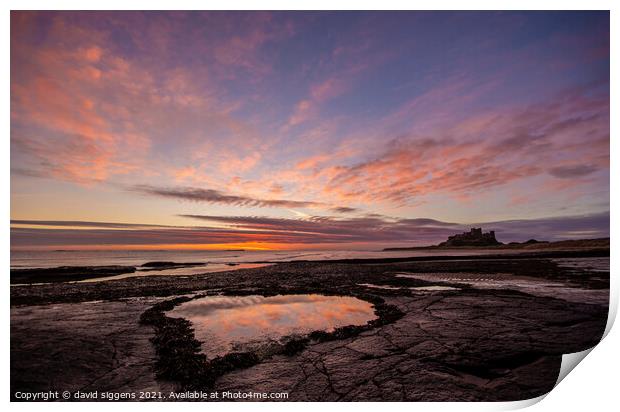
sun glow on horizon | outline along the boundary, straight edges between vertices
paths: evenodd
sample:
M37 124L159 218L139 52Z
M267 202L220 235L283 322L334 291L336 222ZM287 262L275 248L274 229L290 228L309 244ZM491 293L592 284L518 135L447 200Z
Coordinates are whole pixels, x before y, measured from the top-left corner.
M10 250L19 251L31 251L35 250L44 251L64 250L71 251L95 251L99 250L104 251L116 250L121 251L126 250L130 251L169 250L194 250L217 251L236 250L259 251L297 250L320 249L326 249L325 245L318 244L314 245L310 244L290 244L263 242L242 242L240 243L206 244L138 244L134 245L120 244L98 245L68 245L36 246L14 246Z

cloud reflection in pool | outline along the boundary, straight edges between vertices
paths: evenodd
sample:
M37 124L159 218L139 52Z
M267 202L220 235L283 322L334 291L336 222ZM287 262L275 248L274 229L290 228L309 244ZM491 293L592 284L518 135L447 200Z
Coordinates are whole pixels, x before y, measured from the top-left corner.
M376 317L371 303L356 298L345 296L327 296L315 294L306 295L279 295L270 297L258 296L211 296L197 299L184 303L166 314L169 316L185 318L191 322L195 330L196 339L202 342L203 352L210 358L236 350L248 350L270 341L276 341L285 336L306 334L315 330L330 331L338 327L349 325L362 325Z

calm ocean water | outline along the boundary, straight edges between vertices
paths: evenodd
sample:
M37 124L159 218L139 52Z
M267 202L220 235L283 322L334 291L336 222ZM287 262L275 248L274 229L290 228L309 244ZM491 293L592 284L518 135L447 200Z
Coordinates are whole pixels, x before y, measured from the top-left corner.
M322 260L356 258L382 258L420 256L439 255L468 255L486 253L498 253L499 251L399 251L354 251L350 250L308 251L167 251L163 250L143 251L11 251L11 268L46 268L64 266L101 266L112 265L139 266L150 261L197 262L217 264L254 262L259 261L278 262L294 260Z
M50 268L64 266L109 266L113 265L134 266L138 268L136 272L86 280L82 282L101 281L138 276L160 276L177 275L182 276L265 266L254 262L280 262L298 260L326 260L356 258L381 258L444 255L459 255L464 257L483 254L512 253L508 251L488 250L426 250L404 251L353 251L349 250L313 251L173 251L157 250L155 251L11 251L11 269L40 268ZM577 273L584 269L609 272L609 258L557 259L559 265L571 269ZM141 265L150 261L170 261L180 263L204 263L204 265L192 267L169 268L156 271L141 269Z

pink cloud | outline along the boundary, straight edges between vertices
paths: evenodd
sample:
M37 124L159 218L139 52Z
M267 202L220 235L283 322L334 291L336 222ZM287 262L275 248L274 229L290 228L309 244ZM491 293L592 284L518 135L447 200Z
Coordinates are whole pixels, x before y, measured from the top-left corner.
M588 97L577 92L568 99L563 96L543 104L523 109L498 110L492 116L486 113L479 117L472 117L447 129L436 129L428 132L433 138L414 137L394 140L385 152L372 159L335 170L325 188L325 192L343 199L356 199L367 202L384 200L404 204L425 195L442 192L454 195L472 193L529 177L541 175L556 177L589 175L604 167L604 160L608 158L608 145L604 143L608 136L608 101L604 98ZM602 141L600 146L589 146L589 141L582 140L585 133L595 142Z
M100 47L96 46L93 46L85 50L85 56L87 60L93 63L94 63L98 62L101 58L103 51Z
M227 141L238 148L244 144L251 145L254 131L231 116L230 112L239 106L237 102L222 99L216 87L208 87L214 80L200 72L191 72L182 68L169 68L118 54L107 36L94 27L79 26L80 19L69 19L62 13L52 15L44 44L28 42L28 35L12 37L12 68L11 95L12 141L16 143L15 155L25 159L20 169L30 169L29 175L46 176L77 182L107 181L117 175L152 176L170 168L167 158L158 159L157 150L168 143L173 135L179 149L186 149L181 139L204 139L204 135L214 132L233 134ZM16 32L30 33L37 22L35 13L14 13L12 29ZM224 167L250 170L261 157L250 153L234 161L223 162ZM182 127L192 127L192 134L166 135L165 131L177 132ZM54 153L53 147L58 147L58 153Z

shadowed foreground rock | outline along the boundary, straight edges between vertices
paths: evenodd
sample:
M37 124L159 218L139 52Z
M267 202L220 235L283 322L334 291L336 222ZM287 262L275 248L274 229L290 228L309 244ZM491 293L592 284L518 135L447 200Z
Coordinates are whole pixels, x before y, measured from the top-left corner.
M293 358L278 357L249 369L231 373L219 380L217 388L221 390L272 392L284 391L290 393L290 400L403 400L416 401L519 400L538 396L551 390L558 375L562 353L573 352L597 343L604 323L597 319L597 310L585 315L579 305L567 307L563 302L500 294L485 297L473 305L472 296L435 296L418 299L400 297L387 300L406 313L405 317L390 325L363 333L358 337L313 346ZM563 319L563 322L552 322L550 318Z
M127 392L146 390L167 392L179 387L177 382L160 382L155 375L156 353L150 341L155 335L155 328L140 325L140 316L155 304L189 292L237 294L320 293L378 296L404 314L387 324L379 324L356 335L323 342L311 342L285 354L272 356L255 365L226 372L215 381L213 390L251 392L287 392L292 401L314 400L319 401L403 400L416 401L520 400L538 396L549 391L557 379L562 354L584 350L596 344L601 338L607 318L607 306L545 296L553 286L533 295L509 289L482 289L463 282L465 271L479 273L478 278L523 279L548 285L565 285L561 297L574 290L577 297L597 295L597 303L608 290L608 273L584 271L578 273L563 268L550 259L514 260L510 258L492 261L404 262L389 264L336 264L324 262L287 263L264 268L195 276L190 279L167 277L138 278L92 284L59 284L12 288L11 329L11 390L89 390ZM402 272L418 274L424 279L395 277ZM432 290L434 285L446 285L459 289ZM83 302L101 298L113 300L101 302ZM433 272L442 281L433 283ZM47 304L30 306L29 301ZM140 298L140 294L160 297Z

